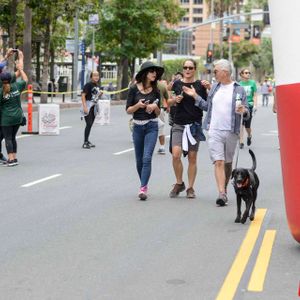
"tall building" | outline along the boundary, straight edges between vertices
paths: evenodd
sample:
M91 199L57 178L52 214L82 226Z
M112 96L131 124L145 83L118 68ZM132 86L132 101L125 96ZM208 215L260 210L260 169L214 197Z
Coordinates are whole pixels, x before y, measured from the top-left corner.
M182 18L180 22L175 28L183 28L197 24L202 23L208 16L208 8L205 0L177 0L180 7L186 10L186 14ZM197 49L196 45L197 45L196 41L195 32L194 30L182 31L177 39L178 40L168 44L168 52L171 53L185 55L198 55L196 49Z

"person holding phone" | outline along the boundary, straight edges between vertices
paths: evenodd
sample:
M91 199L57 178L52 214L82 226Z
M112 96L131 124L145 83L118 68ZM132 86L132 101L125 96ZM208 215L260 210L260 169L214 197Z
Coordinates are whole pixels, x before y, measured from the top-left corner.
M128 114L133 114L133 138L136 162L136 166L140 181L140 187L138 196L140 200L147 200L148 184L151 173L152 158L158 135L158 117L160 113L160 93L157 84L157 82L161 77L164 72L163 68L154 64L150 61L147 61L142 64L140 70L136 76L136 83L130 87L127 99L126 110Z
M23 70L23 54L19 49L18 52L19 59L16 63L16 67L20 75L21 79L16 82L12 82L13 76L10 72L2 72L0 75L0 79L2 82L2 88L0 88L0 97L1 117L1 121L2 131L5 141L8 158L6 165L10 167L19 164L16 156L17 152L17 148L16 135L21 124L23 119L23 114L20 97L21 97L21 93L25 88L28 81L27 75Z
M99 85L99 81L100 77L99 72L93 70L90 75L90 82L86 83L83 88L82 95L81 93L82 105L81 112L84 117L86 124L84 135L84 142L82 146L83 149L90 149L96 146L89 141L89 137L95 118L96 114L98 113L98 109L97 102L100 98L103 93Z
M195 198L194 184L195 182L197 170L197 154L199 146L199 142L205 140L202 130L202 120L203 112L201 108L194 106L194 98L184 92L183 87L191 88L192 86L203 99L206 99L207 95L207 90L210 86L209 82L196 80L195 78L197 63L192 59L186 59L183 64L183 78L174 82L172 87L173 97L168 101L169 105L175 105L174 121L171 132L171 140L172 160L176 181L169 195L172 198L176 197L186 189L183 179L183 165L181 159L182 154L187 155L188 157L188 188L186 191L186 198Z

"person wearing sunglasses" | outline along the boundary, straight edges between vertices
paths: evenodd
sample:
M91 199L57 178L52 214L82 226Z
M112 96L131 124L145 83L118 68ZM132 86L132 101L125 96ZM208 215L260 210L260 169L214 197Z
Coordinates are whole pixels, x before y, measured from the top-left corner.
M250 79L251 75L251 73L248 68L243 68L240 73L241 81L239 82L241 86L245 89L247 97L248 104L249 106L250 118L247 120L243 120L243 124L245 129L247 133L247 146L250 146L252 142L252 130L251 128L252 114L256 112L257 108L257 88L256 83L254 80ZM240 134L240 149L244 149L244 129Z
M185 93L183 89L185 87L191 88L192 86L202 98L206 99L207 95L207 88L210 87L209 82L197 80L195 79L197 63L192 59L186 59L183 64L183 78L174 82L172 88L173 96L168 100L169 105L176 105L174 117L174 122L171 131L171 141L172 159L173 167L176 179L176 182L168 195L172 198L176 197L187 188L183 180L183 165L181 159L182 154L188 157L188 187L186 191L186 198L196 198L194 186L197 170L197 154L199 146L199 142L205 140L205 137L202 131L202 120L203 112L201 108L195 106L193 97Z
M241 114L244 114L244 118L248 118L248 106L246 98L246 93L244 89L239 83L235 82L231 79L232 67L228 60L222 59L214 63L214 74L217 81L212 86L207 97L207 100L197 93L194 87L183 87L184 92L193 98L195 106L207 111L203 125L204 129L208 131L208 148L211 159L214 165L215 173L215 177L219 194L216 200L217 206L224 206L228 203L227 192L227 186L231 177L232 167L232 163L239 136L241 121Z
M133 138L137 171L140 179L140 186L138 196L140 200L145 201L148 197L148 183L150 178L151 172L153 152L155 147L158 136L158 117L160 113L160 101L161 97L157 82L160 80L164 72L164 68L157 66L150 61L146 61L141 66L140 71L135 75L136 83L130 87L128 94L126 106L126 112L133 115Z

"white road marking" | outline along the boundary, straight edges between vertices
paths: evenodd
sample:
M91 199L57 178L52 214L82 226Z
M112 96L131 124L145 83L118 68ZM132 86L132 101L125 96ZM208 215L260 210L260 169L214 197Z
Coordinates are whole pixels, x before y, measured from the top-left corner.
M69 129L73 127L71 126L65 126L58 128L61 130L65 129Z
M278 136L278 134L276 133L262 133L263 136Z
M16 136L16 140L17 139L25 138L31 136L30 134L26 134L24 135L20 135Z
M54 175L40 179L23 185L20 187L30 187L37 184L53 179L59 177L63 175L61 174L54 174Z
M126 149L126 150L114 153L114 155L120 155L124 153L130 152L134 150L134 148L128 148L130 149Z
M119 152L113 153L113 155L120 155L125 153L130 152L134 150L134 148L130 148ZM171 135L167 135L166 137L165 135L165 138L169 138L170 136Z

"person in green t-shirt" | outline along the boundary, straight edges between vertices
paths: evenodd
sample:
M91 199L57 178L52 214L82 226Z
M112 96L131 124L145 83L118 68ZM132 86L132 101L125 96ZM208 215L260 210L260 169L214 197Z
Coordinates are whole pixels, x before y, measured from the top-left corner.
M8 166L14 166L18 164L18 161L16 156L17 148L16 135L23 118L23 112L21 106L21 99L20 101L21 92L25 89L28 79L26 74L23 70L23 62L16 64L17 69L21 77L21 79L14 83L12 83L12 74L4 72L0 74L0 79L2 82L2 88L0 88L0 106L1 110L0 117L0 124L2 128L2 132L5 139L6 148L8 155L8 160L6 164ZM19 55L23 57L22 51L19 51Z
M243 121L243 124L247 133L247 145L250 146L252 142L252 130L251 128L252 114L256 112L257 108L257 93L256 95L257 88L256 83L255 81L250 79L251 75L251 73L248 68L245 68L241 70L240 74L241 80L239 83L242 87L243 86L246 92L248 104L249 106L250 118L245 121ZM243 135L244 130L243 129L240 133L240 149L244 148Z

